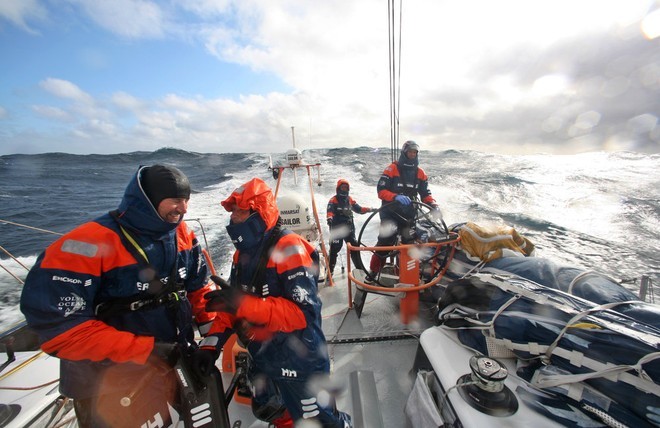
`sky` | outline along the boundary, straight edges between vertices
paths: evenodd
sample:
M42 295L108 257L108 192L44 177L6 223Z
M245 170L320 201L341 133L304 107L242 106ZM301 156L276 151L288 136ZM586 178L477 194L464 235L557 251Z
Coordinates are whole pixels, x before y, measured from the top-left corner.
M391 147L389 18L387 0L111 0L1 0L0 5L0 154L57 152L110 154L173 147L196 152L282 153L294 143L300 150L360 146ZM660 154L660 1L638 0L451 0L395 0L396 85L399 144L409 139L419 142L421 150L471 150L507 154L569 154L596 151L629 151Z

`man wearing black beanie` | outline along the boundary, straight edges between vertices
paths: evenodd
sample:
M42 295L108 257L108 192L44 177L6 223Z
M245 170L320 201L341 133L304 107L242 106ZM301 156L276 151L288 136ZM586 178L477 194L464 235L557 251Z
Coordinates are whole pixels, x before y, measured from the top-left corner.
M187 210L187 204L191 191L189 180L180 170L172 166L157 165L143 168L140 181L141 186L149 200L160 216L164 220L171 223L176 223L180 221ZM175 199L179 201L171 201L168 199Z
M146 426L159 417L168 425L176 426L185 416L172 414L170 410L178 407L177 381L172 366L178 352L190 356L190 365L198 378L219 375L213 364L221 349L210 352L219 342L217 335L208 334L214 314L206 312L204 295L216 288L208 280L208 267L196 236L183 220L191 192L190 180L179 170L171 165L140 166L126 188L118 209L80 226L61 237L42 253L27 276L21 299L21 308L30 327L38 332L43 351L60 359L60 393L73 399L79 427ZM198 345L195 340L194 323L205 338ZM133 397L127 405L123 397Z

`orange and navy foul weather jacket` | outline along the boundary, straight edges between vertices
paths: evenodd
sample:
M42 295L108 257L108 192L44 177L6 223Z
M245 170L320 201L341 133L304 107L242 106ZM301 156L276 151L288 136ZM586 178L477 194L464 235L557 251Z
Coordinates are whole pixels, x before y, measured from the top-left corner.
M96 380L103 367L116 363L144 364L154 347L154 341L179 342L193 342L192 320L193 315L199 326L210 325L214 314L205 312L203 295L212 289L207 283L207 266L195 235L184 223L174 224L163 221L145 195L139 184L140 169L132 179L116 212L118 219L106 214L67 233L47 248L39 257L26 279L21 298L21 309L28 323L38 334L44 351L61 359L61 391L72 398L93 395ZM101 318L94 313L99 305L154 296L156 281L151 285L144 279L145 261L139 263L122 241L121 227L128 231L146 256L149 265L155 272L155 278L165 285L173 273L182 290L178 304L174 306L159 305L143 310L123 311Z
M336 195L329 199L327 206L327 218L332 224L334 226L342 224L348 224L352 225L353 221L353 212L360 214L364 214L369 212L369 208L360 206L352 197Z
M321 302L318 296L318 254L310 243L295 233L285 230L270 249L264 248L275 228L279 212L270 188L260 179L253 179L235 191L221 204L229 211L235 206L256 211L263 220L267 228L261 244L246 250L235 252L230 279L231 287L240 287L245 295L242 299L235 315L223 312L217 313L211 332L224 335L225 341L239 322L249 330L242 334L250 339L247 348L252 356L254 369L275 379L288 380L303 380L313 373L328 373L329 361L325 344L325 339L321 326ZM265 251L267 258L265 270L255 275Z
M419 195L421 202L434 205L435 201L428 187L428 178L423 169L419 167L415 167L414 178L410 180L403 179L399 166L399 162L392 162L384 171L379 180L377 187L378 196L385 204L393 201L398 194L402 194L414 199Z
M382 201L382 206L388 205L388 209L381 209L380 213L381 221L392 221L400 226L403 221L410 220L414 217L415 209L413 205L404 206L397 203L392 203L397 195L401 194L409 197L413 200L417 200L418 195L421 202L431 205L435 205L435 201L428 186L428 178L423 169L417 166L417 159L412 161L413 165L406 165L405 155L403 152L399 161L391 163L384 171L379 180L377 187L378 196ZM384 241L379 240L379 245L386 245Z
M350 189L350 183L344 179L338 179L336 187L336 195L331 198L327 205L327 218L328 224L333 226L344 225L349 225L354 233L353 212L360 214L364 214L370 211L370 208L366 207L361 207L348 193ZM346 185L346 190L342 192L340 187Z
M223 333L228 338L237 320L246 321L251 329L245 335L252 339L247 346L256 368L274 378L303 379L313 373L329 371L329 362L325 347L325 339L321 327L321 302L318 296L318 255L314 248L303 238L287 229L282 235L273 248L260 283L250 285L260 256L257 252L245 251L235 251L230 282L234 286L240 286L245 294L235 315L221 312L217 313L211 332Z

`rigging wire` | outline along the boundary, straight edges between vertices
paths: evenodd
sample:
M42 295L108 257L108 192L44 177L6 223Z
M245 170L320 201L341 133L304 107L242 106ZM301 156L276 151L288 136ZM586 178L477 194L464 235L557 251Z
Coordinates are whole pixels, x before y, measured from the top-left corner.
M390 108L391 140L391 155L393 163L398 159L399 143L400 80L401 72L400 67L401 57L402 0L399 0L398 15L399 20L398 27L398 38L396 31L397 27L395 18L397 13L395 9L396 4L396 0L388 0L388 28L389 64Z
M18 264L24 268L25 270L29 270L29 268L19 260L11 253L7 250L1 245L0 246L0 250L1 250Z
M63 233L60 233L35 227L19 223L18 223L3 219L0 219L0 223L4 223L12 225L30 229L46 233L57 235L63 235Z

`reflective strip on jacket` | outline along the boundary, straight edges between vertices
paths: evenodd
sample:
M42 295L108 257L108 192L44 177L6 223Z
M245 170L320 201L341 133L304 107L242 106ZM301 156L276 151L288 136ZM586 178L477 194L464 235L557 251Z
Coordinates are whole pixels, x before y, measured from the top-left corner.
M348 196L344 198L340 198L335 195L329 201L327 205L327 219L332 219L333 225L352 223L353 216L353 212L360 214L364 214L370 211L368 208L360 206L352 197Z
M62 359L61 389L82 397L93 389L93 380L88 377L108 363L132 362L143 365L152 350L154 339L162 341L191 340L193 339L178 337L176 313L162 306L135 312L125 312L103 320L94 315L97 304L145 294L149 285L138 277L144 265L137 262L121 241L119 223L110 215L106 214L71 231L49 246L39 257L27 277L21 297L21 308L29 325L38 333L43 351ZM129 183L118 210L120 223L133 234L162 283L166 283L176 259L178 276L188 296L180 302L182 310L192 312L199 324L212 321L213 315L205 312L203 295L212 289L207 287L207 266L194 233L182 221L179 225L163 222L139 185L138 172ZM76 385L82 381L87 385Z

